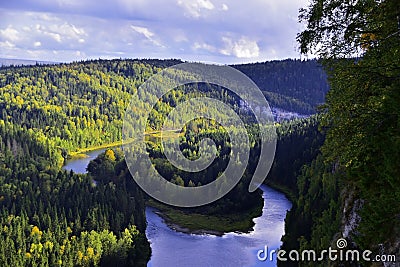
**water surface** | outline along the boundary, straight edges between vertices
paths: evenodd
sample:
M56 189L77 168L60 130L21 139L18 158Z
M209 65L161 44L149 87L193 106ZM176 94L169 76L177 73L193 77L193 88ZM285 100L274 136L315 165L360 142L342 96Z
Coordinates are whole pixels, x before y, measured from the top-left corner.
M90 161L94 159L100 154L106 150L107 149L102 149L94 150L89 152L83 153L81 153L87 155L87 157L67 160L65 165L62 168L69 171L72 170L76 173L87 173L86 169Z
M280 239L284 233L284 220L287 210L291 208L291 204L283 194L274 190L266 186L262 186L263 191L264 205L262 216L254 219L255 223L254 231L247 233L227 233L221 237L212 235L200 235L181 233L170 229L158 215L154 213L154 208L146 207L146 216L148 224L146 234L151 244L152 254L148 267L172 267L189 266L193 267L216 266L246 266L250 267L263 266L276 266L276 259L271 262L267 260L263 262L258 260L257 255L258 250L268 246L269 251L280 247L281 243Z
M268 260L263 262L257 259L257 252L267 246L269 250L280 248L281 243L280 239L284 233L284 219L286 215L286 211L291 208L291 204L283 194L266 186L262 186L264 202L262 216L254 219L255 223L254 230L249 233L228 233L222 236L206 235L199 235L176 232L167 226L161 217L154 213L154 209L150 207L146 207L146 218L148 224L146 234L151 244L152 252L152 256L147 267L197 267L245 266L249 267L270 266L276 266L276 257L272 262ZM86 168L90 161L94 159L106 149L101 149L85 153L88 157L84 158L69 160L63 168L67 170L72 170L77 173L86 173Z

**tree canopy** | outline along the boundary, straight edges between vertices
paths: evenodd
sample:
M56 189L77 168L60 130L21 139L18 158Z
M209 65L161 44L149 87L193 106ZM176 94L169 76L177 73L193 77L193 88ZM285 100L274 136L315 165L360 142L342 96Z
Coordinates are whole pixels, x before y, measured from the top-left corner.
M363 204L360 211L361 221L355 231L351 232L353 239L359 247L377 250L378 244L382 244L390 250L395 252L400 229L400 157L400 14L400 2L396 0L385 0L381 1L369 0L359 1L313 0L307 8L301 10L299 19L306 23L306 28L297 37L302 53L314 53L320 57L327 71L331 89L327 94L322 123L322 127L326 132L326 140L322 148L325 164L330 167L323 179L339 179L341 198L332 197L333 204L337 201L344 203L359 198ZM309 227L310 234L301 242L304 247L319 240L331 240L341 229L333 229L326 219L330 216L337 222L337 216L341 216L345 222L347 214L334 214L328 207L325 212L319 207L317 212L308 211L313 221ZM306 170L301 180L313 178L316 172L321 172L324 167L320 160L313 164L314 171ZM303 202L297 209L304 209L299 218L304 218L307 208ZM299 190L304 192L304 185L299 184ZM330 171L342 175L327 175ZM321 189L311 193L320 195ZM318 227L319 234L315 234Z

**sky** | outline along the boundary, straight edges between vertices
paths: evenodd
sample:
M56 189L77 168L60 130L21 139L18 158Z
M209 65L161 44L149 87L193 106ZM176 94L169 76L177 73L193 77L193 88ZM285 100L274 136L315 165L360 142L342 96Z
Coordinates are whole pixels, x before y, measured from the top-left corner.
M309 5L307 0L131 0L0 0L0 58L27 59L44 61L67 62L90 59L133 58L174 58L190 61L226 64L256 62L289 58L300 58L296 35L304 26L298 23L298 10Z

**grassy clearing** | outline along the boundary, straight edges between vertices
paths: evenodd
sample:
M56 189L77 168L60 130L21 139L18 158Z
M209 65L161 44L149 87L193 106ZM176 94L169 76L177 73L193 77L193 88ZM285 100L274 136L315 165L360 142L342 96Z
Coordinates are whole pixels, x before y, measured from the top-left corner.
M72 160L79 159L83 159L88 157L88 155L83 153L78 153L80 154L69 155L69 159L74 159Z
M84 158L86 153L90 152L95 150L104 149L120 146L122 146L122 141L117 141L115 142L101 145L93 146L86 148L82 148L75 151L69 153L69 157L75 159ZM181 130L167 130L162 133L160 131L146 132L145 135L149 137L157 138L161 138L162 137L168 139L173 138L177 138L183 135L184 134L179 131Z
M156 138L160 138L162 137L168 139L173 138L177 138L181 136L183 136L183 132L179 131L181 130L177 130L173 129L175 130L166 130L161 133L161 131L158 131L146 132L146 135L149 136Z
M80 158L79 154L82 154L90 152L96 150L109 148L113 147L120 146L122 145L122 141L119 141L111 143L101 145L93 146L86 148L78 149L77 151L71 152L69 154L70 157L73 158L77 157Z

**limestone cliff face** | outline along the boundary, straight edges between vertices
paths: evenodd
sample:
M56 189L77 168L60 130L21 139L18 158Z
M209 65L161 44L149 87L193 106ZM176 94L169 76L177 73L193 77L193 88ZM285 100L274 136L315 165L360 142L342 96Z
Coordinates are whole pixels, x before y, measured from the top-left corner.
M353 188L348 188L343 191L342 195L343 199L343 209L341 227L341 232L336 235L335 239L342 237L348 240L348 248L357 249L358 247L357 243L352 238L358 234L357 228L362 218L359 213L364 204L364 200L360 199L355 192L357 191ZM398 267L400 267L400 236L392 238L383 244L375 244L379 249L379 255L396 255L396 262L388 262L372 263L371 266ZM353 265L356 266L362 266L360 265Z
M353 234L357 234L357 227L361 219L360 215L358 214L363 205L364 201L356 197L355 190L353 189L344 190L342 195L344 200L343 203L342 231L342 237L343 237L351 241L351 237Z
M380 254L383 255L396 255L396 262L387 262L383 263L383 266L386 267L400 267L400 237L396 237L395 240L386 244L381 244L380 247Z

